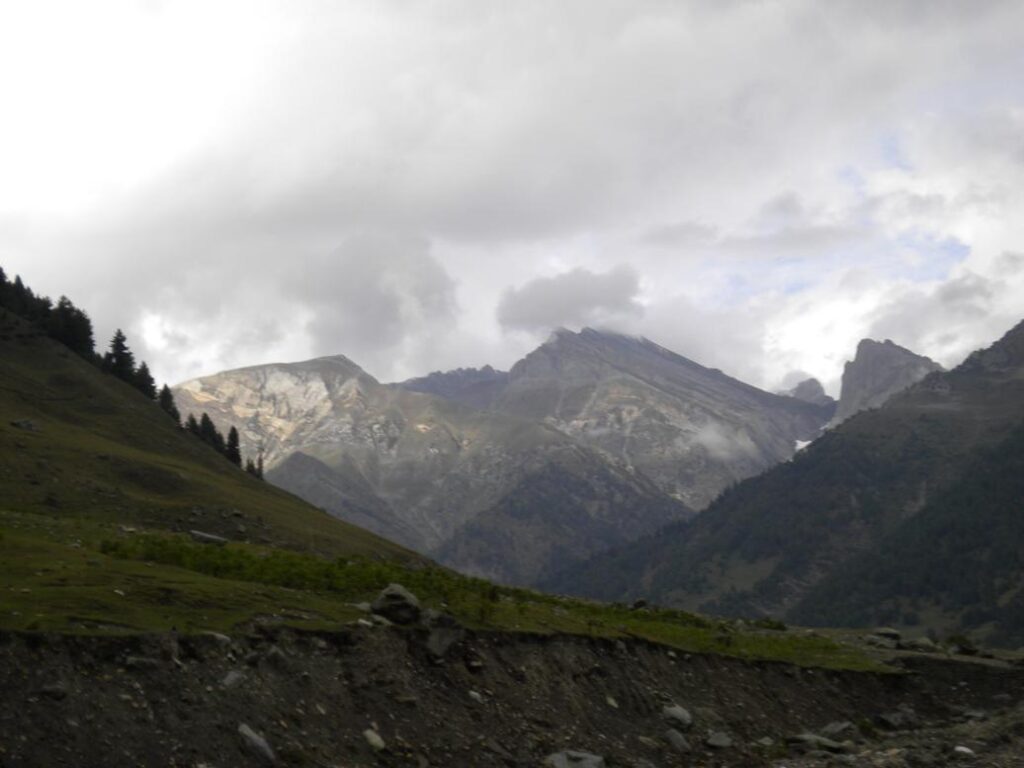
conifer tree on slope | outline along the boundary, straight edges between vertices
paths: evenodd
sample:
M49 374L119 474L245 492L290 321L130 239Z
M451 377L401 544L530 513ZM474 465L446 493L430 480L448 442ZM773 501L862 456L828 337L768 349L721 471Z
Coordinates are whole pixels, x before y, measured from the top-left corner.
M141 362L134 374L132 382L136 388L150 399L156 399L157 393L155 382L149 370L148 366L145 362Z
M111 341L109 351L104 355L103 365L104 369L126 382L134 384L135 366L134 356L128 347L126 337L121 329L117 329Z
M225 451L225 455L231 462L237 466L242 466L242 459L240 451L240 443L239 434L236 428L232 426L229 431Z
M180 426L181 422L181 417L180 412L176 405L173 395L168 385L164 384L158 395L158 401L161 408L174 420L175 424Z

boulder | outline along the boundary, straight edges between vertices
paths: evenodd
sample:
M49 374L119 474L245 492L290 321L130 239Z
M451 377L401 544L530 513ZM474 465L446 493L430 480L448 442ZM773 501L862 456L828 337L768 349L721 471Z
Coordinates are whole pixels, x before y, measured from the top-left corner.
M822 735L828 738L834 738L846 734L851 734L856 730L856 726L851 721L832 721L820 730Z
M665 719L684 730L689 729L693 724L693 717L684 707L674 704L663 707L662 711L662 715Z
M238 732L247 751L254 756L261 762L268 765L277 765L276 755L264 737L256 732L249 726L242 722L238 727Z
M715 749L725 749L733 747L733 740L727 733L720 731L714 731L705 740L705 745Z
M371 611L375 614L382 616L395 624L404 625L414 624L420 620L421 608L419 601L411 592L401 585L393 583L384 589L371 605Z
M684 735L674 728L666 731L664 735L666 740L674 750L680 753L685 754L691 752L691 747Z
M464 639L465 633L464 629L455 618L451 615L428 609L424 614L424 622L429 628L429 633L426 640L426 646L429 653L436 659L444 658L451 647Z

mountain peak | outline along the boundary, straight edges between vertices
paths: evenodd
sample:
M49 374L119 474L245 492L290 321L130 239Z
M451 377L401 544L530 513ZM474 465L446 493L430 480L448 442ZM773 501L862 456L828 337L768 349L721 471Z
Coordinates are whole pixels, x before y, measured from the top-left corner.
M892 396L921 380L930 373L942 370L942 366L928 358L896 344L891 340L879 341L867 338L859 341L854 359L845 363L838 409L833 423L837 424L860 411L880 406Z

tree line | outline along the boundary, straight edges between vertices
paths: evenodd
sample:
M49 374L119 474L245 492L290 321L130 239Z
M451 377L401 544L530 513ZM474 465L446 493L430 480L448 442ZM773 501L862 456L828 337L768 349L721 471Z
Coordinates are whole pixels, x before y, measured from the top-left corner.
M62 295L55 305L50 298L33 292L17 275L12 282L0 266L0 306L28 321L45 333L103 371L129 384L158 405L178 426L207 444L239 468L243 465L238 430L232 426L226 439L205 411L198 420L191 413L183 425L171 390L166 383L159 390L147 364L141 360L137 365L123 330L117 329L111 340L108 350L101 356L96 352L92 323L87 313L74 305L68 297ZM261 448L255 461L250 458L245 462L245 471L258 478L263 479L263 453Z

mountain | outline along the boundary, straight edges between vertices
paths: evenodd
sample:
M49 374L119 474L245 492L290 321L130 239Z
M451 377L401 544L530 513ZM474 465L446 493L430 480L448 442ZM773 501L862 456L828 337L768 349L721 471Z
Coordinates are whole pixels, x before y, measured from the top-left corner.
M831 415L829 406L771 394L698 364L647 340L588 328L576 333L562 329L511 368L505 388L495 398L491 410L543 422L612 460L649 477L663 491L694 509L701 509L728 486L791 457L797 441L813 439Z
M785 396L792 397L810 403L828 408L835 409L837 402L835 399L826 394L824 388L818 379L814 378L809 378L798 383L795 387L790 390L779 393Z
M461 368L446 372L436 371L426 376L407 380L396 385L406 390L435 395L476 408L487 409L508 382L508 373L496 370L489 365L479 368Z
M667 604L731 615L775 615L814 624L852 624L868 619L912 626L925 620L930 626L983 627L994 634L1023 639L1019 586L1022 569L1018 550L1020 431L1024 418L1024 322L987 349L974 354L952 372L934 372L877 408L857 414L829 431L788 462L730 489L690 524L675 524L613 553L597 557L549 582L548 586L572 593L616 599L647 597Z
M845 364L842 379L841 393L833 424L839 423L860 411L880 406L895 394L904 390L934 371L942 370L941 366L928 358L914 353L887 340L880 342L865 338L858 345L854 359Z
M263 445L268 479L334 514L424 553L436 553L448 565L505 582L530 583L612 544L620 544L692 513L682 504L667 498L644 477L608 461L551 426L500 413L487 413L437 396L381 384L344 356L334 356L300 363L265 365L221 373L182 384L174 390L182 414L207 412L222 429L237 426L246 453ZM529 512L532 535L511 551L504 542L522 498L536 498L544 501ZM559 547L571 519L574 547Z

